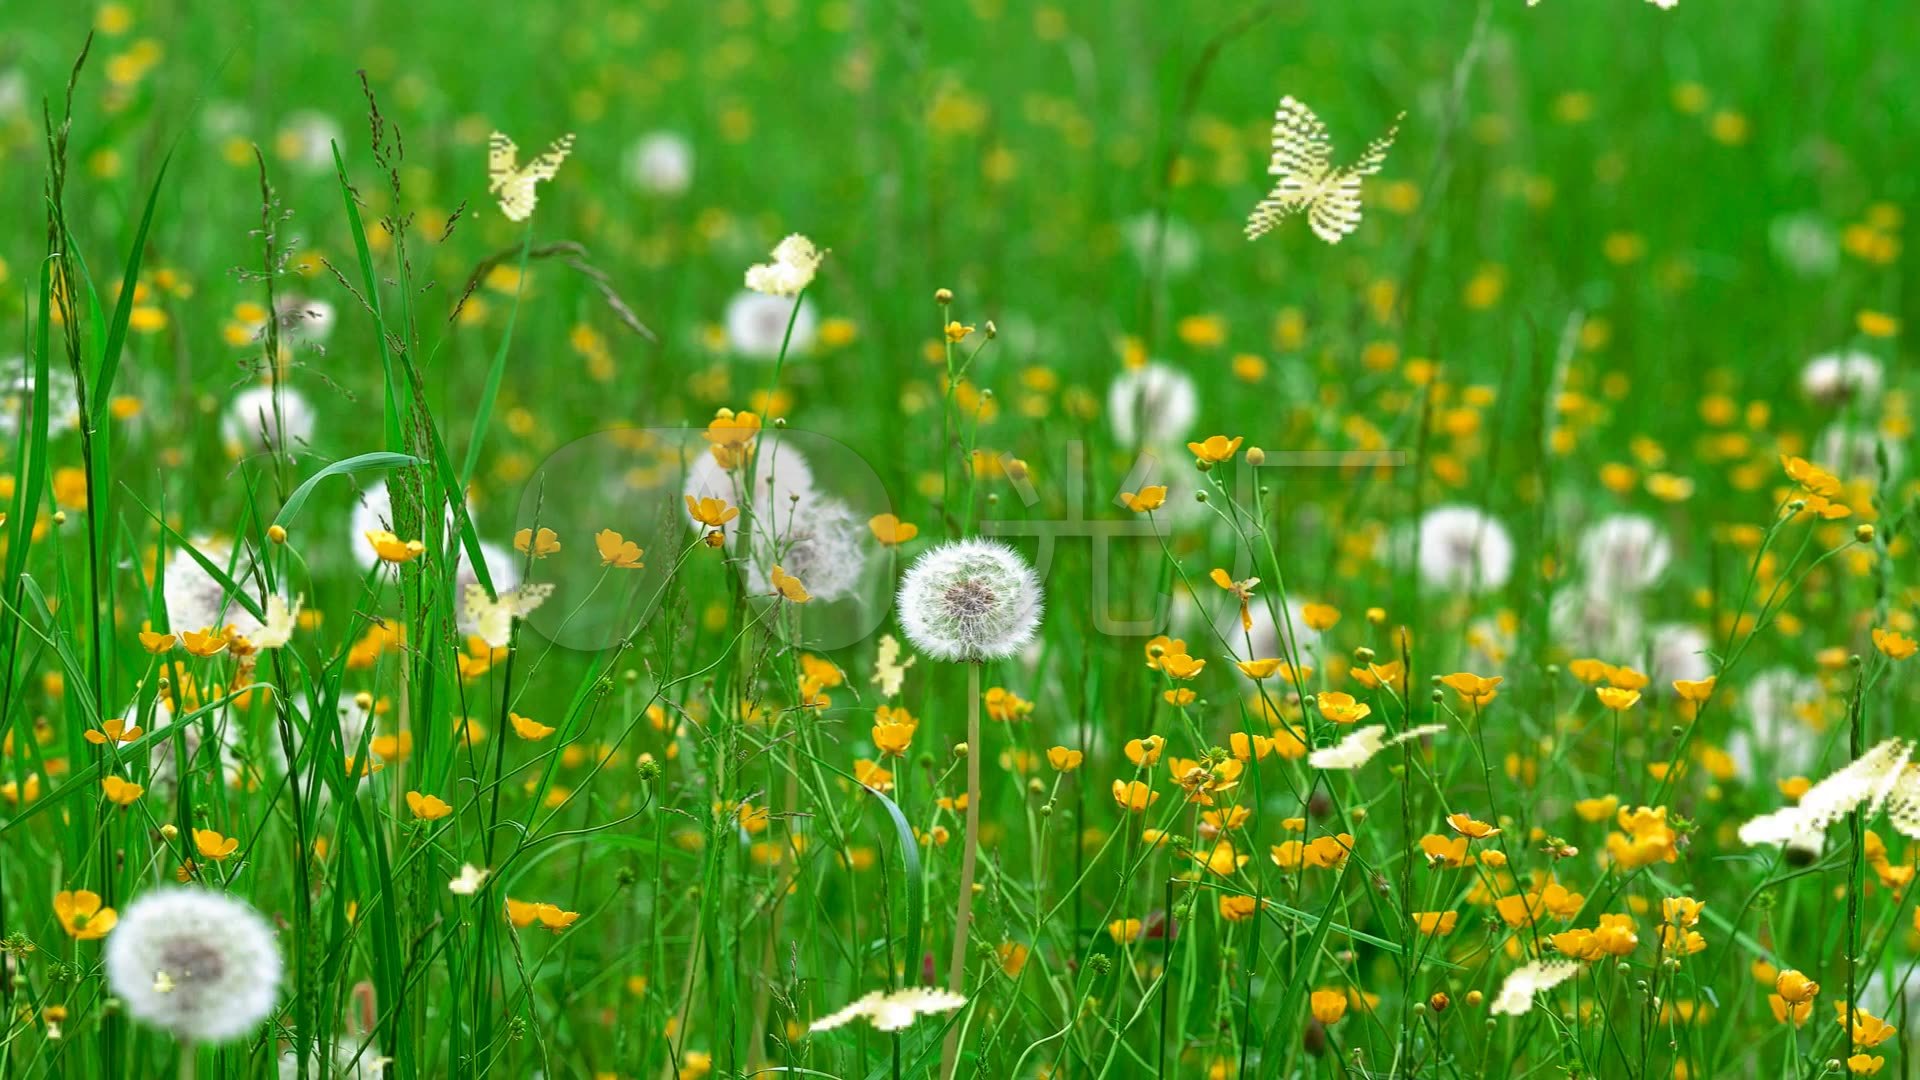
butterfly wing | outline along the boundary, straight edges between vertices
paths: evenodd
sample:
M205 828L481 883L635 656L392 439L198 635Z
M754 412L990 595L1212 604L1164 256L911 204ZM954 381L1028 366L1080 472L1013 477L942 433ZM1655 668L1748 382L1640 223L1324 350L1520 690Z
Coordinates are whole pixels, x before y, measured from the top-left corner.
M1330 165L1331 144L1325 127L1309 107L1289 96L1282 99L1276 112L1272 135L1272 154L1268 172L1282 181L1310 182L1324 175Z
M516 166L517 149L514 143L501 133L495 132L490 139L489 158L489 191L498 199L503 215L513 221L522 221L531 215L537 203L536 185L539 181L551 179L571 151L575 135L570 133L555 141L547 150L524 165Z
M476 583L469 583L464 588L463 611L474 635L485 641L489 647L498 648L506 646L510 642L512 607L505 593L497 600L488 596L484 587Z
M1346 175L1357 176L1376 175L1383 166L1387 155L1397 136L1398 127L1405 114L1398 115L1385 134L1369 143L1358 159L1344 170Z
M1360 180L1358 175L1344 172L1330 182L1307 206L1308 221L1313 232L1327 243L1336 244L1343 238L1357 230L1361 217Z
M524 618L538 608L550 597L555 587L553 583L528 583L511 590L502 596L502 602L510 604L513 617Z
M488 165L489 193L499 194L503 188L519 171L517 164L517 145L503 133L496 131L489 135Z
M571 152L575 137L571 132L552 142L545 152L529 161L521 170L522 174L535 181L551 179Z

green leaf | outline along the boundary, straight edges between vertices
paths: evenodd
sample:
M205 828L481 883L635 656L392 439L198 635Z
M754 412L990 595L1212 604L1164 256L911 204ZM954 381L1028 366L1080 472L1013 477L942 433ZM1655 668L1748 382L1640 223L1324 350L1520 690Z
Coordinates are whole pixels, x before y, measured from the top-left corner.
M332 476L408 467L424 464L423 460L410 454L382 451L375 451L333 462L302 483L289 495L271 524L286 528L298 514L319 483Z
M111 404L111 388L117 373L126 337L141 264L158 197L171 157L171 152L163 159L148 196L123 273L122 285L111 322L108 327L98 368L89 392L92 396L92 413L89 423L95 429L101 428Z
M916 972L921 960L921 939L924 905L925 881L919 858L919 846L913 830L901 809L892 799L874 788L862 785L863 789L880 801L892 818L902 854L908 894L906 969L909 973L909 984L917 984Z

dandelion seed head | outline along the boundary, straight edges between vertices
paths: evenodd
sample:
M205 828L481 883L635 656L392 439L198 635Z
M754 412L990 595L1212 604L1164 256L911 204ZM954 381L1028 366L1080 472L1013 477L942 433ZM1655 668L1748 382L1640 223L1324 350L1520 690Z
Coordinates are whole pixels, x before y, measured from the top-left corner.
M1696 626L1683 623L1661 623L1651 628L1648 637L1648 674L1656 685L1669 685L1673 680L1696 681L1704 680L1714 673L1712 662L1707 653L1713 647L1706 634Z
M0 363L0 434L11 440L16 437L31 408L34 394L33 369L24 358L16 356ZM50 365L47 379L49 436L54 437L77 429L79 421L77 385L72 375L57 365Z
M1197 388L1192 378L1180 370L1159 362L1151 362L1139 368L1126 371L1116 377L1109 389L1107 403L1109 423L1117 442L1125 446L1177 443L1189 434L1198 417L1199 405Z
M1514 542L1505 527L1480 509L1463 505L1448 505L1430 509L1418 522L1418 569L1428 587L1445 591L1496 590L1505 586L1511 575L1515 554Z
M1601 593L1620 592L1640 592L1658 583L1672 560L1673 547L1665 532L1651 518L1635 514L1616 514L1599 519L1584 531L1579 542L1578 570L1590 590Z
M1778 776L1804 775L1813 765L1823 743L1815 725L1820 718L1824 695L1818 680L1785 667L1767 669L1746 680L1738 703L1747 715L1748 723L1734 728L1726 747L1739 775L1750 780L1761 775L1761 755L1769 757L1772 766L1765 771Z
M257 385L240 391L229 404L221 423L221 440L230 448L243 455L273 451L277 449L296 449L310 445L316 429L316 413L303 395L288 387L280 387L277 392L271 386Z
M185 547L176 546L170 551L162 572L162 585L169 626L178 631L231 626L243 636L258 632L263 625ZM236 556L232 541L214 537L198 537L190 540L191 547L236 584L250 589L256 580L255 563L251 552L243 550Z
M1011 547L993 541L969 539L945 543L923 554L904 575L897 602L902 627L916 650L941 660L970 662L1013 656L1033 638L1042 612L1042 590L1037 576L1025 559Z
M332 117L316 110L301 110L289 114L276 136L275 147L277 155L303 171L313 174L333 169L332 145L348 141L341 125Z
M668 197L684 194L691 186L694 174L695 158L693 147L685 138L674 132L656 131L642 136L628 149L623 162L623 173L628 183L635 188L652 195Z
M275 1008L283 963L270 925L253 907L223 894L199 888L172 888L147 892L121 912L118 925L107 939L104 960L109 985L133 1018L184 1039L213 1044L231 1041L257 1029Z
M1824 276L1833 272L1839 265L1840 249L1835 230L1820 216L1810 211L1784 216L1772 222L1769 229L1769 240L1775 257L1787 267L1802 277Z
M870 553L866 523L840 500L815 496L798 501L792 508L773 511L774 522L753 522L753 557L748 568L750 584L755 592L772 592L770 569L775 565L802 581L814 599L829 602L854 594L865 575Z
M1887 460L1887 473L1897 477L1902 473L1905 462L1905 448L1897 442L1882 439L1874 430L1838 422L1825 428L1815 442L1813 460L1822 464L1841 477L1877 480L1881 474L1879 455L1883 450Z
M726 309L724 321L729 349L741 356L752 360L772 361L780 355L790 318L792 322L792 333L788 351L789 357L805 353L811 349L818 334L819 317L811 300L799 299L797 312L792 298L743 289L735 295Z

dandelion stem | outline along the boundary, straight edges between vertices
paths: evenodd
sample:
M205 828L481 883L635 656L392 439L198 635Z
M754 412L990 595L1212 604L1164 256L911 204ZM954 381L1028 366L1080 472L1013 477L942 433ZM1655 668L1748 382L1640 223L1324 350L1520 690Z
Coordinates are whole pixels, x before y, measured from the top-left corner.
M972 662L967 665L969 676L967 738L967 800L963 862L958 895L954 942L949 965L948 988L956 994L965 994L965 962L969 940L973 889L977 863L979 831L981 734L980 725L981 690L981 662ZM957 1063L960 1025L956 1023L949 1028L943 1049L941 1075L944 1080L951 1080Z

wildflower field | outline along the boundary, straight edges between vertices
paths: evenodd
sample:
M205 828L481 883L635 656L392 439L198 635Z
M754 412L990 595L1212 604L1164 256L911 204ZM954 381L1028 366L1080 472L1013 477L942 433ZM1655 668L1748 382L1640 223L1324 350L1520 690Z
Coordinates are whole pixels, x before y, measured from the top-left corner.
M1233 2L772 0L235 4L62 0L0 14L0 1077L1203 1078L1913 1076L1920 1047L1920 687L1911 258L1920 7L1845 0L1410 0Z

